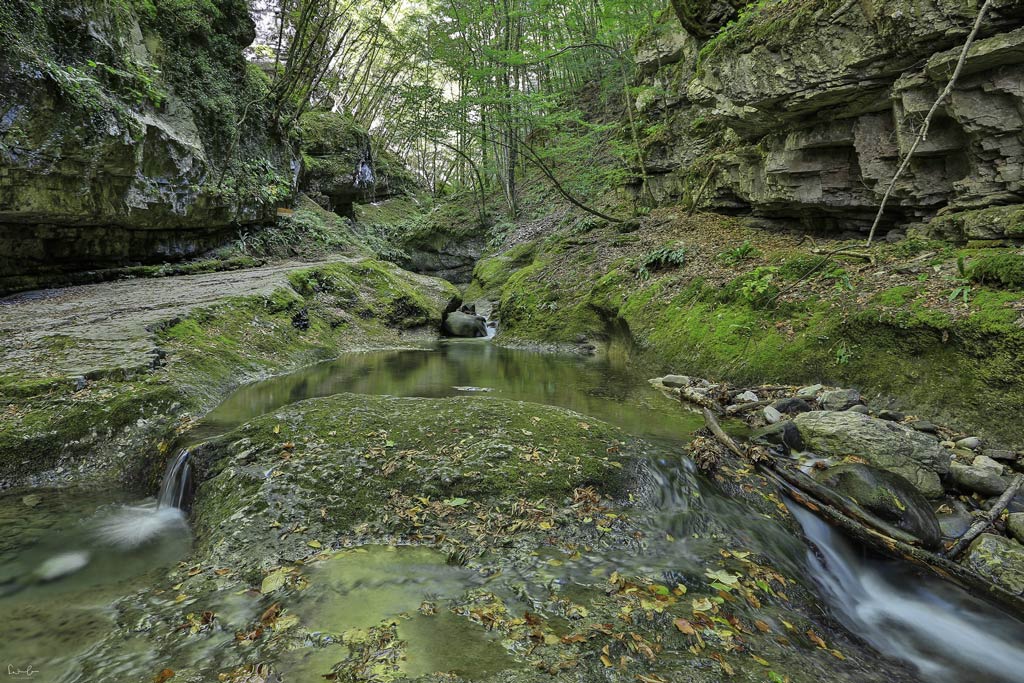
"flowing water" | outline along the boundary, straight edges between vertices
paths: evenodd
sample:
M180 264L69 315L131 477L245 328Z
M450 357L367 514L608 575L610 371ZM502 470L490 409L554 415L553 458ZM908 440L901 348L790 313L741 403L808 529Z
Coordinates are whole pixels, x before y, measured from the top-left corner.
M833 616L884 655L907 662L927 681L990 681L994 683L1024 683L1024 626L947 584L922 577L897 563L866 556L809 513L794 508L809 545L772 519L752 514L695 474L680 456L688 434L701 424L700 418L661 396L623 362L503 349L482 341L446 343L432 350L359 353L242 388L204 419L189 437L196 442L227 431L249 419L300 400L344 392L433 398L482 395L560 406L612 423L657 445L651 469L658 486L646 523L662 539L646 555L586 556L572 562L540 557L537 564L551 573L543 579L584 587L597 570L612 567L625 571L699 574L719 549L703 531L712 526L727 527L751 550L768 555L778 568L808 578ZM113 491L43 490L8 492L0 499L0 520L6 533L0 544L0 599L8 624L0 644L0 674L7 665L22 671L30 665L43 672L33 680L90 680L65 674L112 625L110 605L120 597L156 585L171 564L187 557L190 539L184 513L193 487L187 447L170 460L158 500L138 501ZM410 650L409 676L434 670L442 653L450 670L499 671L512 665L499 643L475 630L465 631L465 621L442 614L451 624L416 616L420 604L468 589L475 578L426 549L369 548L339 555L316 570L323 579L301 607L303 619L333 630L364 626L396 612L413 614L398 627ZM326 649L296 651L290 665L295 680L314 680L338 655ZM154 663L115 662L126 681L152 679ZM458 633L461 660L453 661L442 640ZM342 594L348 608L337 609Z

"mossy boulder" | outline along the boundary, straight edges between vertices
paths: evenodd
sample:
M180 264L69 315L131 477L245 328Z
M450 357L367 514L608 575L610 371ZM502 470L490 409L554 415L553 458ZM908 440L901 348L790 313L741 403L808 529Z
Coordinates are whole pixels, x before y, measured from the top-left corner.
M976 572L1010 592L1017 595L1024 595L1024 546L1010 538L986 533L978 536L970 545L964 563Z
M303 165L299 184L301 190L319 202L327 209L344 216L353 216L353 203L371 197L377 183L369 134L350 117L344 114L327 110L314 110L303 115L299 121Z
M849 463L831 467L817 474L816 478L823 484L843 495L886 522L920 539L925 548L937 548L941 541L941 531L936 517L929 503L904 477L891 472L859 463Z
M983 284L987 284L1015 289L1024 289L1024 254L1010 251L999 251L985 254L971 262L969 276L971 280Z
M893 422L874 418L855 412L814 411L795 416L793 420L808 450L822 456L840 458L851 456L865 460L874 466L902 476L927 497L938 497L944 492L938 476L949 471L950 453L941 447L935 438Z

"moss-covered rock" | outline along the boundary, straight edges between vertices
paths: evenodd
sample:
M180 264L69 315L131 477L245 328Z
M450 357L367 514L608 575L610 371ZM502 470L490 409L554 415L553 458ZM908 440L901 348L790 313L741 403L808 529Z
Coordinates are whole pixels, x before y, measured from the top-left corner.
M1013 594L1024 595L1024 546L1010 538L986 533L979 536L971 543L964 561L970 568Z
M910 482L898 474L859 463L848 463L830 467L816 475L820 482L847 497L884 521L918 538L926 548L934 549L939 547L941 540L941 532L938 521L930 505L913 486Z

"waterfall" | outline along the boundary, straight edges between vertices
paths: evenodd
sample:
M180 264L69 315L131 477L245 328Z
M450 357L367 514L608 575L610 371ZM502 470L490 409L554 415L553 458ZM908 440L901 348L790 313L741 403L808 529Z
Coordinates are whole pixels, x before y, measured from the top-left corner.
M186 504L192 485L192 468L190 460L191 452L186 448L181 450L174 460L169 464L162 481L157 501L158 508L174 508L181 509Z
M864 556L845 538L811 513L796 505L789 505L791 511L800 523L813 548L808 554L808 564L823 596L831 605L837 618L852 632L865 639L882 653L913 663L926 680L941 683L952 681L984 680L988 683L1024 683L1024 630L1020 623L946 582L917 575L898 564Z
M183 508L189 503L192 487L192 468L190 460L190 449L181 450L168 466L165 472L155 506L151 501L138 505L120 506L95 524L95 533L101 542L127 550L141 546L166 536L186 536L189 530Z

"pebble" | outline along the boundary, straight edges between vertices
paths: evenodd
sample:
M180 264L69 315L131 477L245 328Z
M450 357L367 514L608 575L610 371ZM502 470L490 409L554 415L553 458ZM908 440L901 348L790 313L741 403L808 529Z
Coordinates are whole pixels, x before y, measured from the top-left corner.
M961 448L965 448L973 450L977 450L981 448L982 443L980 439L972 436L961 439L956 442L956 445Z
M851 407L847 409L847 412L853 412L862 414L866 415L870 414L870 410L867 406L860 404Z
M778 410L771 406L766 406L763 411L764 417L769 424L775 424L783 419L783 415Z
M737 395L735 398L737 402L756 402L760 400L757 394L752 391L748 390Z
M666 375L661 380L666 387L675 388L690 386L691 382L691 378L680 375Z
M819 397L819 404L824 410L841 411L849 409L861 402L861 396L858 391L851 389L839 389L825 392Z
M816 397L819 392L824 388L822 384L816 384L799 388L796 393L796 397L807 399Z
M880 419L898 422L902 422L906 418L906 414L896 411L884 409L878 412L878 416Z
M919 420L909 424L912 428L918 431L931 434L936 434L938 431L938 427L932 423L924 420Z

